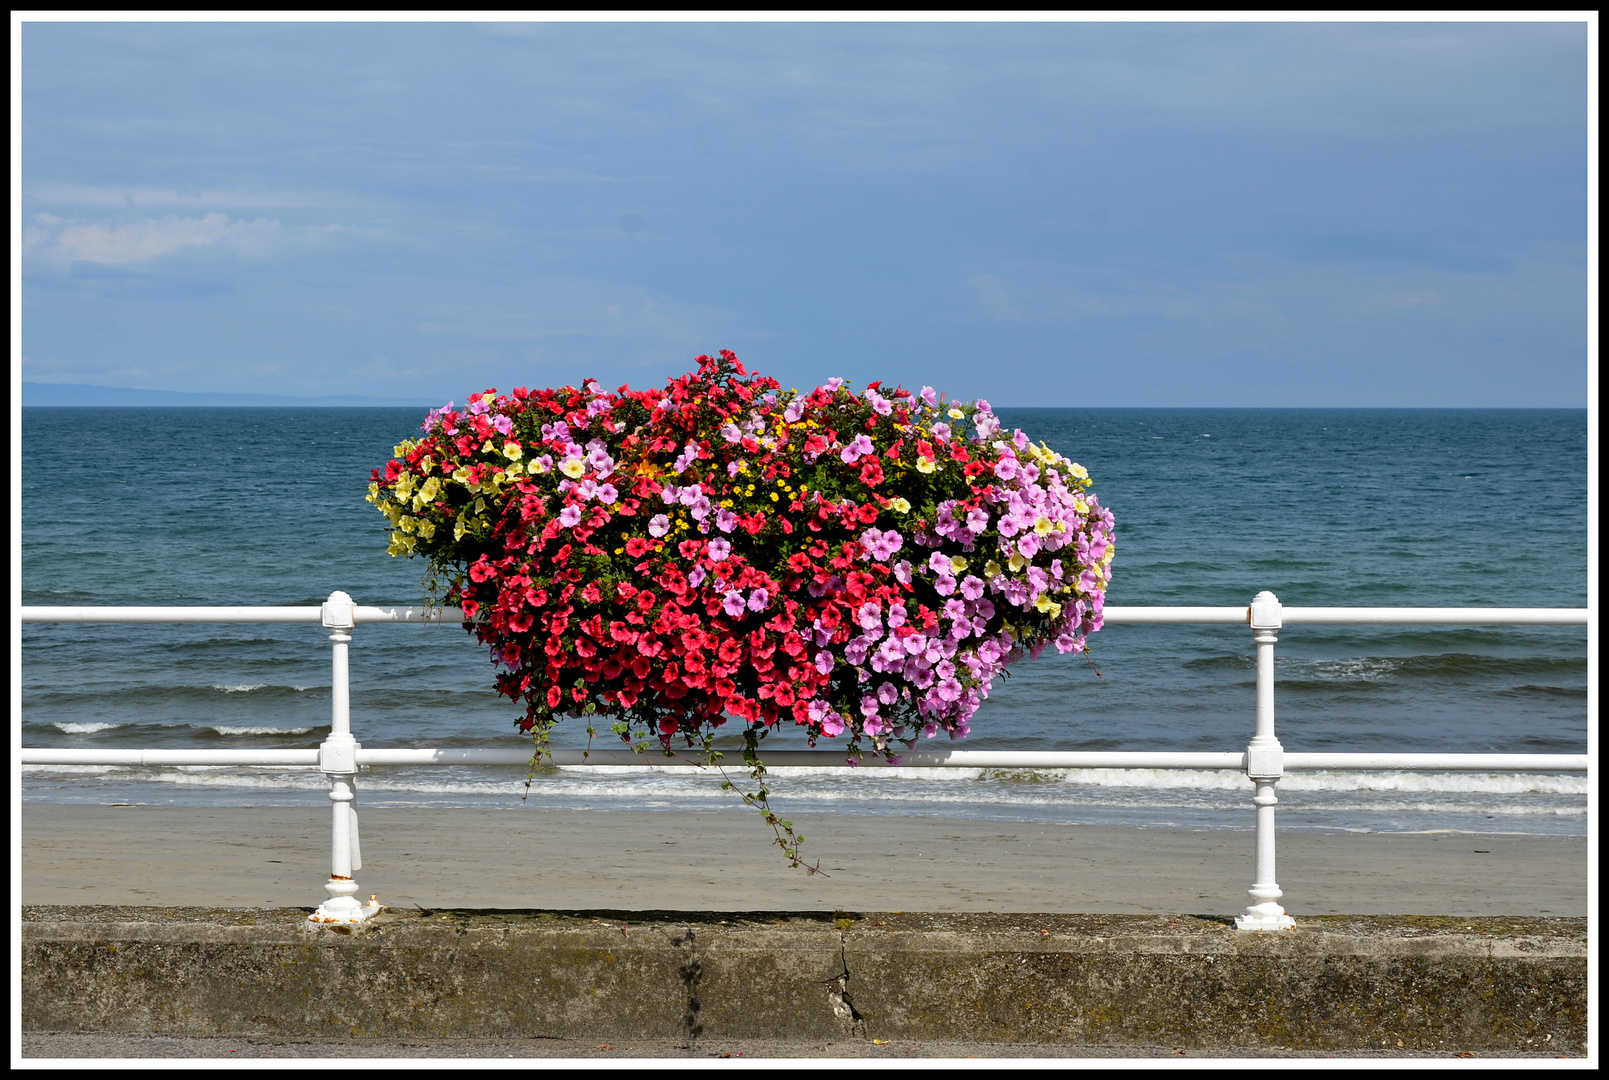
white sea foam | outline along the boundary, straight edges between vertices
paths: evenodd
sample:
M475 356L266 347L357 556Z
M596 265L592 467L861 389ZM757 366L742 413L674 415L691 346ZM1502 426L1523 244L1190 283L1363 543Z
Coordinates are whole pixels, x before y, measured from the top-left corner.
M266 688L269 684L216 684L211 688L227 693L244 693Z
M70 734L90 734L125 726L117 723L97 722L69 722L63 721L52 724L60 731Z
M315 729L311 727L283 728L274 727L217 725L204 729L225 736L258 735L300 735L309 733Z
M1233 770L1150 769L1113 769L1019 770L991 768L918 768L875 766L771 766L766 772L781 777L855 778L864 785L890 781L917 781L933 784L964 782L1000 782L1007 785L1056 784L1119 788L1249 791L1252 785L1244 773ZM1303 771L1287 773L1279 784L1279 791L1370 791L1585 795L1588 786L1583 775L1382 771ZM625 776L630 774L673 775L697 772L685 766L563 766L558 766L559 773ZM729 775L744 775L741 765L728 766Z

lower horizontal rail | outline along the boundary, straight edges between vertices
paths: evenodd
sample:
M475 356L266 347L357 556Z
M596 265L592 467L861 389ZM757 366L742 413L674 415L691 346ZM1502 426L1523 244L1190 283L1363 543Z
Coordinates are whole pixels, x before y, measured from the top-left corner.
M1139 769L1199 769L1244 770L1247 756L1241 752L1068 752L917 750L901 753L900 768ZM1516 754L1290 753L1283 755L1284 770L1483 771L1588 771L1588 755ZM318 749L262 750L138 750L22 748L21 765L221 766L318 766ZM395 765L530 765L533 752L525 748L413 749L360 748L356 760L360 766ZM570 766L695 767L703 763L695 751L669 757L623 749L573 750L553 749L550 763ZM767 767L842 767L847 763L843 751L809 750L780 750L761 753ZM883 759L867 755L859 767L871 769L890 767ZM741 751L728 751L722 763L741 768Z

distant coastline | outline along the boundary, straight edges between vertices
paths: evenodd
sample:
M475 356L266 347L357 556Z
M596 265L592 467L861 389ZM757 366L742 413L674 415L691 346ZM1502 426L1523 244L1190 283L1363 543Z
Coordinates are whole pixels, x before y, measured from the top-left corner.
M334 395L313 397L246 393L189 392L138 389L95 385L23 382L21 386L21 406L26 407L143 407L154 406L305 407L411 407L427 408L441 404L420 398L389 398L354 395Z

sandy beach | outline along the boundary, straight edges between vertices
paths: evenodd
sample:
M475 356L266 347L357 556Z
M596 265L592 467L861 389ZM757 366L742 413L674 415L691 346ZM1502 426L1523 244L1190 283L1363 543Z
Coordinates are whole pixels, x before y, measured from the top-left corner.
M792 815L822 873L813 875L789 868L757 814L375 808L360 819L364 868L355 875L362 893L391 906L643 910L768 910L1235 913L1243 907L1252 875L1252 832L993 822L957 819ZM320 902L329 865L329 812L321 808L263 807L86 806L31 803L22 812L22 902L28 904L307 906ZM1318 833L1288 830L1279 834L1278 879L1292 914L1586 915L1588 850L1584 838L1491 835Z

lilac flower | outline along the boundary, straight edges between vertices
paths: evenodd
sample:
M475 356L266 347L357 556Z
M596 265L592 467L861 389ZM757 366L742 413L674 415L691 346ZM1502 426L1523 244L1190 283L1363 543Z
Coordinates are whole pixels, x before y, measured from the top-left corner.
M875 449L868 436L861 434L843 447L840 453L841 460L846 463L853 463L861 457L873 453Z
M891 403L873 390L868 389L865 395L875 413L882 416L887 416L891 414L893 408Z
M651 536L656 538L664 536L669 530L670 524L668 517L663 514L656 514L650 520L648 526L648 530Z
M942 609L943 614L948 620L955 621L967 616L966 605L959 599L952 597L945 602Z
M677 501L686 506L692 506L703 494L701 485L696 483L681 488L677 496Z
M738 442L742 439L743 435L742 431L735 425L729 422L720 429L720 433L727 442L734 443Z
M668 505L674 505L678 503L679 499L679 489L674 485L667 484L660 490L660 496L663 502Z
M469 404L468 411L474 415L481 415L488 411L489 407L482 398L477 398Z
M903 546L903 537L895 530L880 531L871 527L862 534L861 543L868 553L879 562L887 562L889 558Z
M981 508L974 508L968 512L966 519L967 528L977 535L987 529L989 522L989 512Z
M731 617L736 617L742 614L745 608L745 601L741 591L733 589L726 592L723 598L722 607L725 613Z
M699 449L696 443L689 442L675 461L673 465L673 471L680 475L698 458Z
M597 495L598 500L607 505L612 505L618 500L618 490L611 484L605 483L598 488Z
M1018 463L1014 457L1008 455L1001 458L994 468L994 473L1000 480L1010 481L1017 475Z
M724 507L717 510L715 516L716 526L723 532L730 533L737 524L737 516L731 511Z
M844 645L844 656L849 663L857 666L865 662L866 656L870 648L870 643L863 638L857 636Z
M862 714L870 720L878 715L880 705L876 697L872 694L864 694L861 699L861 703Z
M701 521L709 515L712 505L708 497L701 494L687 504L691 517L696 521Z
M960 583L961 594L967 601L976 601L983 596L985 585L981 579L973 575L967 575Z
M493 419L492 424L497 431L506 436L510 434L512 430L513 424L512 420L506 415L498 415Z
M907 611L903 604L896 602L890 606L887 616L887 625L891 628L896 628L904 624L907 619Z
M831 377L823 384L823 388L827 390L831 393L834 393L845 385L845 381L841 378L837 377Z
M856 616L858 624L866 630L881 624L881 606L875 602L869 602L862 605L858 610Z
M903 584L909 584L912 580L912 565L908 561L902 560L894 565L894 575L896 579Z
M843 732L845 726L839 716L829 710L821 721L821 728L824 735L835 736Z
M820 674L829 675L833 669L834 665L834 658L831 652L824 650L817 654L814 665Z
M759 612L765 610L769 602L769 595L768 590L761 588L752 590L746 606L750 611Z
M729 542L720 538L718 538L709 542L707 556L711 562L723 562L730 556L731 546Z
M937 396L933 387L924 385L919 395L922 401L929 406L936 406L937 402Z
M688 574L688 582L691 587L696 588L700 586L707 577L707 572L703 566L695 566L693 570Z
M932 430L933 434L939 439L948 440L951 436L952 430L948 424L940 422L933 425Z
M784 420L789 423L795 423L802 417L805 407L803 398L795 398L787 407L784 412Z
M562 525L568 528L573 528L582 520L582 513L579 507L572 505L567 505L559 512L559 520Z

